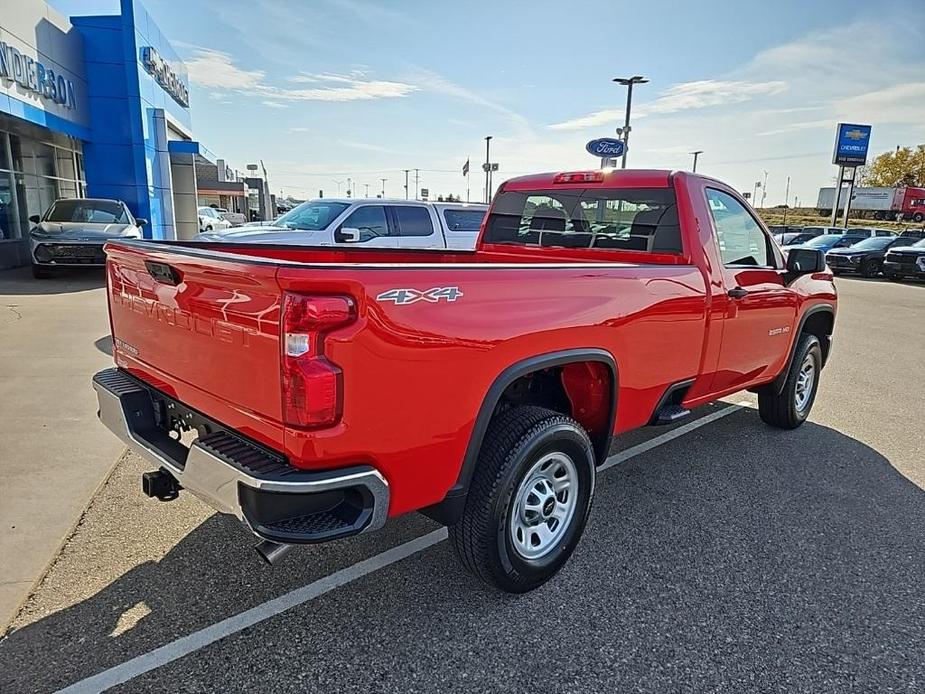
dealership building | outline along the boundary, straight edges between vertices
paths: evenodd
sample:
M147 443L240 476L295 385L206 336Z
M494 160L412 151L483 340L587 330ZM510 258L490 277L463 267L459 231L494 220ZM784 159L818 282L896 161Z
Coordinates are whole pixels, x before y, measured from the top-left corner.
M149 14L137 0L119 0L117 14L66 17L42 0L4 0L0 21L0 268L28 264L29 217L42 214L56 198L79 196L123 200L135 216L148 220L144 235L157 239L189 238L198 231L199 190L196 169L223 173L209 176L208 193L238 209L247 204L248 184L225 175L226 166L197 142L192 127L187 69Z

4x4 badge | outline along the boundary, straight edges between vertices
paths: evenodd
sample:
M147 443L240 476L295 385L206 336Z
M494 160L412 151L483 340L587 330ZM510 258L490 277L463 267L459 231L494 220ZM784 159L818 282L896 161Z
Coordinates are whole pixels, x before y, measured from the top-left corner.
M376 300L382 302L392 302L398 305L405 305L423 301L431 303L437 303L442 300L453 302L464 295L457 287L436 287L426 290L419 290L411 288L392 289L377 295Z

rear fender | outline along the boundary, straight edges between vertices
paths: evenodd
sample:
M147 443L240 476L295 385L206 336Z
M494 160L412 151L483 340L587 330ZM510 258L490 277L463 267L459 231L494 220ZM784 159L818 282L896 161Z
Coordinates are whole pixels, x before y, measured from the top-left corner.
M615 422L619 376L618 367L612 355L605 350L593 348L582 348L561 351L527 358L508 367L497 377L490 387L479 410L457 481L440 503L422 510L425 515L445 524L455 523L462 514L469 486L487 428L503 393L517 379L528 374L552 367L574 364L575 368L563 369L563 384L578 420L585 426L596 423L595 404L602 395L593 386L579 386L579 381L594 375L595 367L583 366L582 362L591 362L609 371L610 381L609 403L603 411L601 434L592 437L597 463L601 464L607 456ZM581 408L585 408L594 421L582 421Z

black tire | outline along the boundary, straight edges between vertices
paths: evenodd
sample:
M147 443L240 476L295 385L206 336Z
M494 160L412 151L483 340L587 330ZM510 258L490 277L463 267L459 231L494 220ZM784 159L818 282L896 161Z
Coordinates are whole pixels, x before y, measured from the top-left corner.
M449 528L449 537L456 554L467 571L485 582L506 592L521 593L535 589L550 579L567 561L581 537L590 508L594 490L595 466L593 447L584 429L572 419L554 411L534 406L521 406L502 412L491 421L482 444L461 520ZM527 559L517 548L512 537L517 531L512 522L517 511L516 494L531 485L522 485L533 467L551 453L563 453L573 461L577 478L574 510L558 538L545 555Z
M884 273L886 278L890 281L895 282L900 282L902 278L899 276L893 273Z
M31 266L32 272L32 276L36 279L48 279L54 276L54 269L34 264Z
M880 270L877 261L872 259L862 261L861 268L861 274L866 278L873 278L879 275Z
M822 365L822 353L819 341L815 335L805 333L800 336L783 388L779 394L769 385L758 392L759 414L764 422L771 426L784 429L794 429L801 425L807 418L812 408L818 389ZM799 402L797 396L797 390L801 372L808 359L813 361L813 379L807 399Z
M925 214L924 214L920 212L916 212L912 217L912 221L916 223L921 223L919 222L925 221Z

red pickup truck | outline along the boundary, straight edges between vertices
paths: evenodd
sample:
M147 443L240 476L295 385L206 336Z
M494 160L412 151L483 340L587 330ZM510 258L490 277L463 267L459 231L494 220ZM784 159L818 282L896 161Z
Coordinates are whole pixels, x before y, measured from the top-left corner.
M473 252L401 251L138 241L108 242L107 283L116 367L94 376L102 421L156 468L142 479L146 494L167 501L186 488L218 510L236 516L259 538L258 551L272 564L294 544L322 542L376 529L391 517L418 510L448 525L453 546L467 569L490 584L511 592L529 591L550 578L570 556L583 530L594 492L595 470L607 458L612 437L638 427L677 421L697 406L746 388L758 392L760 417L773 427L794 428L806 420L830 349L837 295L821 251L795 248L786 259L748 205L728 185L700 175L656 170L598 171L523 176L501 185Z

